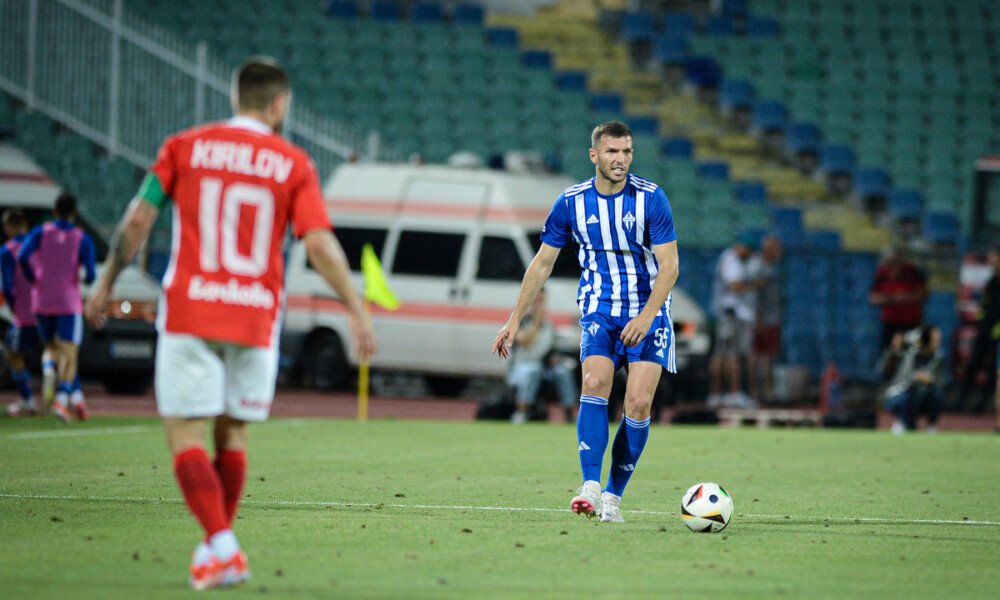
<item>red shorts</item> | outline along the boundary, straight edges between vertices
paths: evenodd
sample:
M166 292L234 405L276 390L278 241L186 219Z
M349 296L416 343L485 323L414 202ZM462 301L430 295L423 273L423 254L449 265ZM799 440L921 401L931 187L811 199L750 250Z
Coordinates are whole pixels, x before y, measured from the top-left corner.
M773 325L771 326L759 326L754 330L753 345L753 350L754 354L769 356L774 357L780 352L781 338L781 325Z

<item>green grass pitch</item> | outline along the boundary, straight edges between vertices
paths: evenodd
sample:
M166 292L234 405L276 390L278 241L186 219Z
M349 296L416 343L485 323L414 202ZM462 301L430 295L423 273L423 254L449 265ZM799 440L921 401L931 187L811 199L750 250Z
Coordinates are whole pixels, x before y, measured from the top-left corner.
M891 435L871 432L655 427L623 503L624 525L603 524L569 513L568 502L579 482L575 432L570 426L380 421L374 422L276 420L253 428L246 500L235 529L251 560L253 579L234 595L280 598L564 598L602 597L837 598L857 597L924 598L994 597L1000 586L1000 436L981 434ZM95 419L66 429L46 419L0 421L0 598L166 598L191 596L184 578L199 532L176 490L160 427L154 419ZM682 492L699 480L722 483L734 497L735 515L727 530L715 535L689 533L676 512Z

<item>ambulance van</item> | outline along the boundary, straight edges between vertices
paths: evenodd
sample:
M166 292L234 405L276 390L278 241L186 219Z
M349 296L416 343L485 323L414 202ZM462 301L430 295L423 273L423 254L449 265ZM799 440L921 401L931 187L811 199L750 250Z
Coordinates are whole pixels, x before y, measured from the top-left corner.
M110 392L135 393L144 391L152 382L156 335L154 324L159 287L156 281L136 266L129 266L120 275L107 308L108 318L106 326L97 332L86 326L78 360L81 377L99 379ZM52 219L55 200L62 189L26 154L11 144L0 144L0 213L8 209L18 209L25 213L31 227ZM77 222L93 239L99 271L108 251L108 242L86 217L87 206L82 204ZM4 301L0 307L0 340L13 320L8 307ZM4 353L0 353L0 381L5 382L9 374ZM0 228L0 243L7 241ZM83 296L88 292L86 286L82 286Z
M489 169L368 163L342 164L325 184L324 193L336 236L345 249L357 286L361 286L360 257L363 244L371 243L402 306L394 312L371 306L379 348L371 368L422 373L432 394L458 395L471 376L503 376L508 365L489 352L492 341L513 307L522 277L538 247L540 231L554 200L575 181L556 176L503 172ZM345 312L307 260L302 243L292 244L287 259L287 308L281 346L283 368L294 378L318 389L345 388L358 361L352 350ZM575 247L562 249L547 285L549 314L556 326L558 350L578 357L580 338L576 297L580 273ZM672 309L679 369L702 368L710 346L704 313L682 290L674 288Z

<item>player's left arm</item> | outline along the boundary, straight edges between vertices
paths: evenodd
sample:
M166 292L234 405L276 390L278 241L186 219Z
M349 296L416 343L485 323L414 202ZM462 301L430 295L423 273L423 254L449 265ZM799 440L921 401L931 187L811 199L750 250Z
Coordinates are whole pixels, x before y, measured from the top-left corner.
M95 281L96 277L96 271L95 250L93 242L89 235L85 234L81 238L79 252L79 260L85 271L85 275L84 282L89 285Z
M677 240L653 245L652 249L659 266L649 297L645 305L638 315L629 321L623 329L620 338L625 345L632 347L637 345L645 338L654 319L665 303L670 292L676 283L679 273L679 263L677 247Z
M132 200L119 224L112 240L107 259L100 275L87 300L85 312L87 318L95 327L100 327L105 320L104 309L115 281L123 269L131 263L138 250L146 241L159 213L159 209L157 205L143 197L138 196Z
M15 269L15 264L13 254L6 248L0 248L0 279L2 279L2 289L4 297L12 309L14 301L13 294L13 285Z
M39 246L41 237L41 226L38 226L30 231L18 252L17 261L26 279L33 284L37 281L30 262L30 258L37 250Z

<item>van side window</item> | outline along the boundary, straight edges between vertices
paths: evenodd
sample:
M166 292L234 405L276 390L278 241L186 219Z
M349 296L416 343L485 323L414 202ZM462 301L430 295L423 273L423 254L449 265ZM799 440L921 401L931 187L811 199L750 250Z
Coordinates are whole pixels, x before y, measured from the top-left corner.
M351 270L356 271L360 270L360 260L362 249L365 243L372 244L376 256L381 257L387 234L385 229L341 226L335 226L333 232L343 248L348 260Z
M398 274L420 275L446 277L456 277L465 238L464 234L458 234L418 231L403 231L400 235L392 272Z
M478 261L477 278L482 280L503 281L520 281L524 273L525 267L520 258L514 243L510 238L491 236L483 236Z
M578 259L579 246L572 238L560 251L552 270L551 277L562 278L567 278L575 280L579 279L581 275L581 270ZM534 231L527 234L528 241L535 252L541 247L540 231Z

